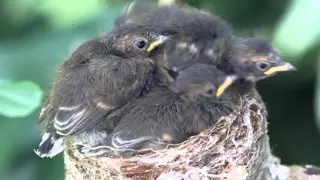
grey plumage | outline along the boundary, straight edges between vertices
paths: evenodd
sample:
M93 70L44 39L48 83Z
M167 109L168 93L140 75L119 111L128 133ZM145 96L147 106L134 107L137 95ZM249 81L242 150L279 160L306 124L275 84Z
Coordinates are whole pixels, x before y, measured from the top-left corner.
M193 9L176 6L164 7L158 7L147 5L137 6L140 11L134 8L116 21L117 29L129 24L137 24L149 28L155 29L170 38L164 44L152 50L151 56L155 63L156 71L155 78L160 79L160 84L156 85L146 96L138 99L133 99L122 107L109 114L102 122L95 126L95 131L104 132L108 136L103 136L100 142L78 144L79 151L85 154L97 155L107 151L104 146L114 147L119 155L123 155L127 152L120 149L133 149L133 151L149 148L162 148L168 144L181 142L190 136L198 133L214 124L220 117L231 112L237 104L240 97L252 87L256 81L282 71L294 70L293 66L283 61L280 55L271 44L263 40L255 38L239 39L232 39L230 30L224 21L210 14ZM113 127L110 135L108 122L116 122ZM140 10L146 7L145 11ZM230 89L225 89L231 85Z
M165 84L173 81L174 77L171 77L170 73L178 72L179 70L196 63L203 63L216 65L218 69L229 75L237 76L238 79L245 79L252 82L268 77L282 71L290 71L295 69L292 65L284 61L276 48L266 41L258 38L254 38L232 39L232 33L226 22L218 17L206 12L185 6L178 5L164 6L157 6L156 4L143 2L143 3L136 2L133 6L117 19L115 24L119 27L125 24L130 23L140 24L146 27L151 27L156 29L160 32L169 35L171 40L164 44L164 47L154 52L154 59L158 64L157 69ZM265 62L257 61L258 57L259 58Z
M134 100L122 108L113 116L120 121L112 132L101 144L90 147L79 146L80 152L89 155L104 154L113 148L118 155L131 155L142 149L150 148L154 149L162 148L171 143L175 144L181 142L190 136L195 135L214 124L220 117L231 112L238 103L239 98L254 86L255 81L271 75L263 73L274 67L285 64L276 49L266 41L256 38L232 39L229 29L225 22L210 14L193 9L177 6L159 7L146 3L132 8L116 21L116 27L121 27L126 24L137 24L156 29L171 38L152 52L152 57L156 63L157 72L156 76L164 86L159 85L153 88L145 97ZM272 61L275 63L265 69L261 68L258 64L268 63Z
M240 86L229 88L219 99L215 96L217 88L228 77L214 66L203 64L196 64L180 72L173 84L168 87L162 86L157 86L149 92L147 96L134 100L123 107L120 111L123 116L111 134L107 137L103 143L93 148L87 147L79 147L80 152L89 155L94 155L108 153L114 153L123 156L128 156L133 155L138 151L149 148L156 149L163 148L170 144L174 144L182 142L192 135L195 135L213 125L222 116L228 115L237 105L243 92L238 92L236 88Z
M36 154L42 157L52 157L59 153L63 150L63 141L64 137L76 136L80 142L89 143L94 143L102 139L112 130L116 123L112 121L104 121L106 129L104 133L95 132L93 127L106 117L109 113L130 101L140 96L146 87L148 80L148 76L154 72L154 62L149 57L148 47L152 42L157 40L163 36L143 27L134 25L128 25L113 31L108 34L108 35L92 39L84 43L73 53L69 59L62 64L54 83L51 95L47 102L43 108L43 112L40 116L40 121L46 124L45 132ZM90 135L96 137L91 139Z

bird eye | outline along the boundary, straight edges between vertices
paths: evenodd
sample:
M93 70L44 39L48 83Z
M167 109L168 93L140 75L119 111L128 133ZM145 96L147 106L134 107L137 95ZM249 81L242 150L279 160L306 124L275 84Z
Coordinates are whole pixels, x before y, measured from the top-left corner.
M141 49L145 47L146 43L144 40L142 40L135 43L136 48L137 47Z
M82 61L81 60L80 64L84 65L89 63L89 59L86 59Z
M268 63L264 62L258 62L257 64L257 68L262 71L264 71L268 69L270 65Z
M214 90L212 89L208 89L205 93L205 95L210 97L214 95Z

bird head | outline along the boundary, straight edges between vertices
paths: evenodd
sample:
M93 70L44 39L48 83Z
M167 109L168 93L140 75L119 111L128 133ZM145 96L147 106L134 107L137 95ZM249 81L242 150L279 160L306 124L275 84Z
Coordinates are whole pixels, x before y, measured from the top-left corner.
M154 63L149 54L153 51L148 49L151 44L153 49L161 44L158 40L164 41L164 37L156 32L140 26L131 25L127 25L113 30L106 35L89 40L78 47L72 54L68 60L63 63L59 72L58 79L55 84L56 91L63 99L66 96L72 97L79 96L79 99L90 99L94 94L97 99L98 94L106 99L109 98L110 104L116 104L129 97L138 94L140 89L145 85L146 77L155 70Z
M234 76L229 76L217 69L214 65L202 64L198 63L187 68L179 72L178 76L170 86L170 89L177 93L183 94L187 96L192 99L199 97L197 96L214 97L220 97L225 91L234 81Z
M115 54L119 56L124 58L137 57L143 58L145 57L149 57L152 52L159 46L166 42L168 36L163 35L159 33L153 29L134 24L128 24L116 29L107 35L106 41L111 45L110 53Z
M257 81L274 75L279 72L290 71L295 71L296 69L294 66L284 60L276 48L263 39L255 38L245 38L241 39L233 40L233 49L234 53L233 56L235 60L234 65L235 73L242 78L252 81Z

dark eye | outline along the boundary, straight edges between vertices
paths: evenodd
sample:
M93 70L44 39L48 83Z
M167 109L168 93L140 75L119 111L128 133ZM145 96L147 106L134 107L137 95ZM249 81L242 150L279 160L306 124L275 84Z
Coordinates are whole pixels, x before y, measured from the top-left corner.
M142 40L135 43L136 48L137 47L141 49L145 47L146 43L144 40Z
M258 62L257 64L257 68L262 71L264 71L268 69L269 68L269 64L265 62Z
M82 61L81 60L80 64L84 65L89 63L89 59L86 59Z
M205 95L210 97L214 95L214 90L212 89L208 89L205 93Z

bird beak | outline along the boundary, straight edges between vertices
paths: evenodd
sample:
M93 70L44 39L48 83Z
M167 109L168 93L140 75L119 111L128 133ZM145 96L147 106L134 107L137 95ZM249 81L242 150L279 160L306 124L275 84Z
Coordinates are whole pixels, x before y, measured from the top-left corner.
M231 76L227 76L223 82L218 88L216 93L216 97L220 97L227 88L237 79L238 79L237 76L233 75L229 75Z
M272 67L268 70L264 72L265 75L269 75L273 74L277 72L288 71L295 71L297 70L294 66L289 63L285 63L285 64L278 66Z
M166 36L161 35L157 36L154 36L156 37L152 38L151 42L147 50L147 52L150 52L151 51L160 45L164 43L168 40L168 37Z

